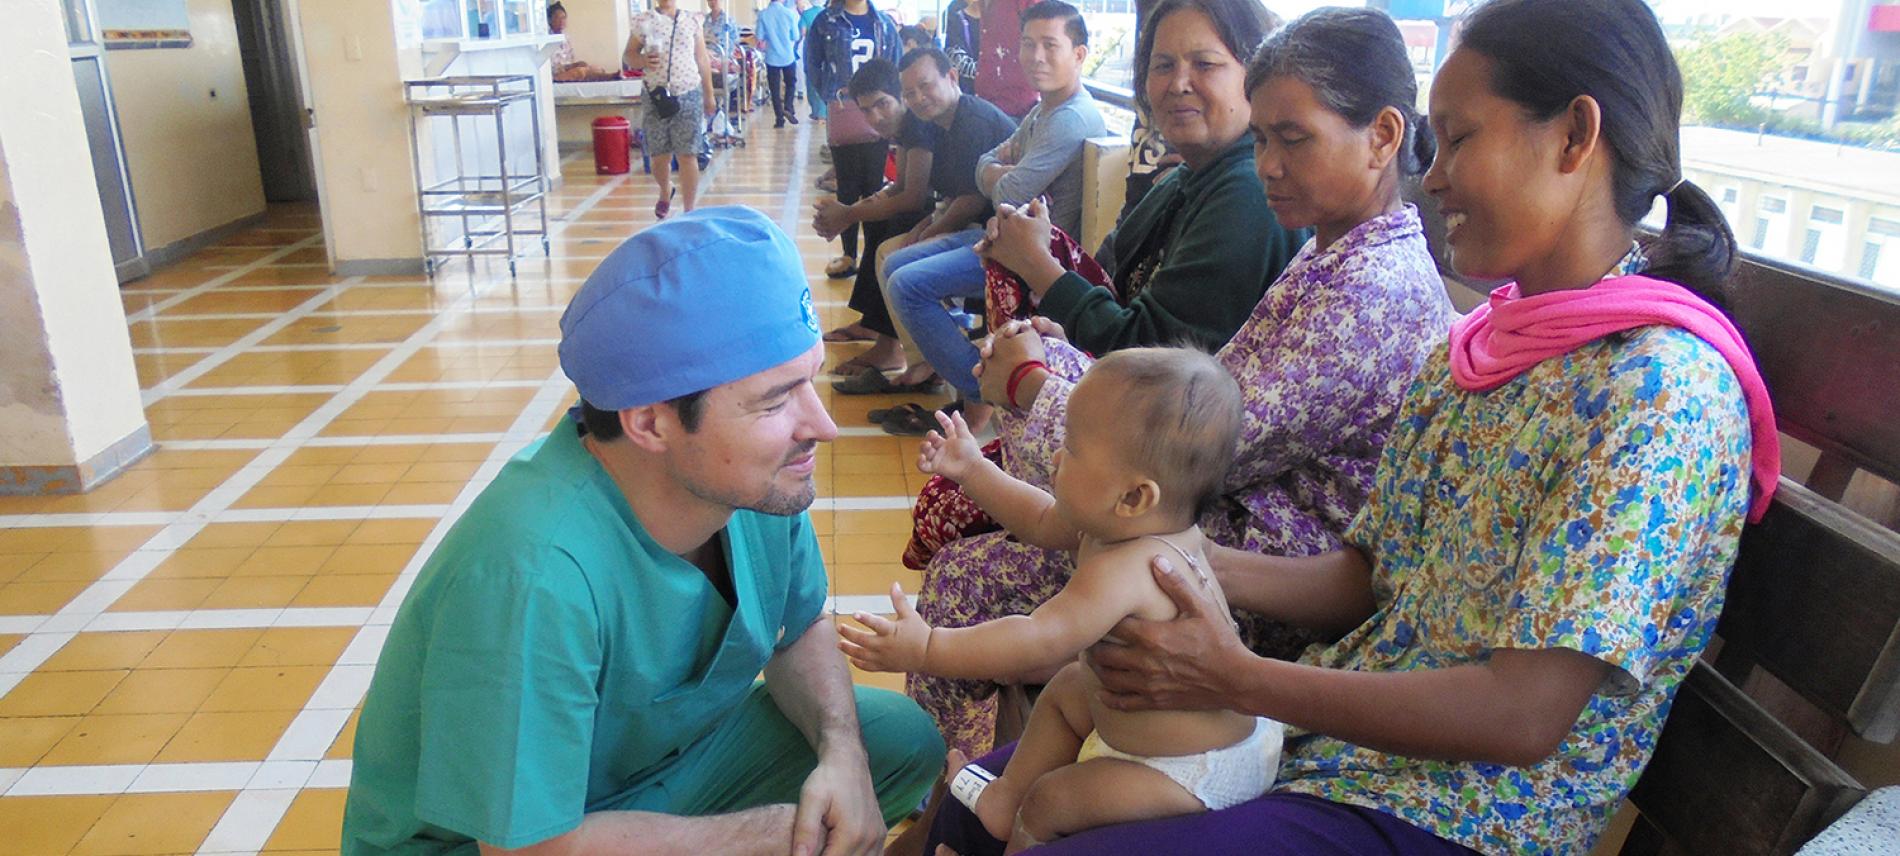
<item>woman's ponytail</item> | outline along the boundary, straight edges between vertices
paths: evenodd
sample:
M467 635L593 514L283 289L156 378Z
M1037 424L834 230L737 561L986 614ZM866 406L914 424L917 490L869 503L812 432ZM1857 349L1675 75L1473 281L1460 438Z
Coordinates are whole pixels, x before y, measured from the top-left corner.
M1436 150L1436 141L1426 116L1408 111L1408 132L1411 136L1408 149L1404 154L1405 159L1402 165L1403 175L1420 175L1429 169L1435 158Z
M1647 274L1683 285L1718 307L1726 309L1726 282L1736 260L1737 246L1732 230L1714 200L1698 186L1685 179L1663 194L1667 210L1665 225L1659 236L1645 248L1650 261Z

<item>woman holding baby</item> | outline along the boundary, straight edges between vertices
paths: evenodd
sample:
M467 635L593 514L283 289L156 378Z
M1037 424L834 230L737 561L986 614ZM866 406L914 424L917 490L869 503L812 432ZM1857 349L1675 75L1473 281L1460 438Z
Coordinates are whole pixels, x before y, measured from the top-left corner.
M1284 750L1268 795L1231 808L1068 835L1035 853L1368 853L1587 852L1647 759L1679 682L1712 635L1743 520L1764 508L1779 468L1772 414L1745 345L1718 307L1735 244L1715 205L1679 172L1680 77L1654 16L1639 0L1493 0L1464 19L1461 41L1433 82L1431 128L1439 148L1423 185L1446 213L1453 266L1470 278L1514 280L1436 341L1386 431L1358 513L1332 545L1305 551L1209 548L1206 553L1227 603L1268 620L1309 629L1327 640L1294 663L1259 656L1233 634L1221 605L1179 560L1157 559L1155 578L1180 613L1170 620L1125 620L1088 655L1105 706L1118 711L1224 709L1285 724ZM1341 166L1377 164L1394 122L1414 134L1405 100L1364 121L1325 93L1331 82L1296 47L1311 31L1322 57L1372 26L1361 14L1326 9L1275 35L1248 74L1259 165L1270 196L1324 174L1289 167L1318 150L1336 150ZM933 837L966 856L999 848L967 809L947 801ZM1660 195L1670 208L1666 228L1647 246L1634 242L1634 227ZM1354 47L1347 82L1366 79L1383 49L1377 38ZM1246 471L1257 415L1249 399L1237 475ZM1319 222L1313 254L1352 238ZM1337 182L1275 201L1330 199ZM1008 748L976 761L990 772L1007 768ZM1056 370L1044 379L1035 402L1063 388ZM995 354L1038 341L1021 335L1000 340Z

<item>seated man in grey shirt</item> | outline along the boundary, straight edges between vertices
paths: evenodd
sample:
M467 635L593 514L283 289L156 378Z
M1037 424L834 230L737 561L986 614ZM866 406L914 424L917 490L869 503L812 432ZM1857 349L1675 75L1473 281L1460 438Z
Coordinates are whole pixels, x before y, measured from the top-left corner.
M1079 234L1082 200L1082 151L1085 140L1105 133L1104 122L1093 100L1081 84L1081 67L1088 54L1086 26L1077 8L1059 0L1046 0L1022 12L1019 60L1041 97L1011 136L978 158L974 177L977 190L993 204L1023 205L1040 196L1049 196L1053 223L1073 235ZM896 383L923 381L932 369L959 390L964 416L979 431L993 412L989 404L981 402L971 370L978 356L943 301L983 295L983 268L972 247L983 234L979 226L933 247L899 251L887 257L883 286L897 325L927 361L928 369L913 364ZM885 431L902 434L921 434L935 426L932 419L884 420Z
M1082 146L1087 139L1105 134L1105 125L1094 101L1081 80L1081 64L1087 53L1087 28L1079 11L1068 3L1052 0L1031 7L1023 13L1018 56L1030 81L1041 96L1010 138L978 160L977 186L994 204L1025 205L1041 194L1049 197L1051 222L1080 241L1082 197Z

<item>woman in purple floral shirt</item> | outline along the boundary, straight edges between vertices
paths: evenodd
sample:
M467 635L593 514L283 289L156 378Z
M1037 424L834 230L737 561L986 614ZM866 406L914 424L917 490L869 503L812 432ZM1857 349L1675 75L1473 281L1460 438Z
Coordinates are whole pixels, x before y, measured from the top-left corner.
M1253 552L1300 556L1332 551L1363 502L1402 395L1431 348L1444 336L1453 314L1415 210L1400 199L1400 181L1430 163L1433 147L1414 112L1416 86L1409 72L1310 82L1302 76L1306 60L1295 52L1279 60L1256 61L1246 77L1257 168L1276 216L1285 227L1318 229L1216 357L1241 382L1245 411L1241 448L1222 500L1200 523L1217 543ZM1032 610L1059 590L1074 568L1072 556L1019 543L1004 532L992 532L947 544L930 560L918 609L935 626L961 626ZM999 335L983 366L984 400L1008 401L1007 381L1025 361L1046 363L1017 379L1014 399L1024 411L1001 422L1005 462L1012 473L1046 489L1070 391L1090 360L1058 337ZM908 692L936 718L950 746L974 756L991 748L996 684L912 675ZM1256 652L1292 657L1312 638L1243 613L1243 637ZM999 241L1021 222L999 221Z

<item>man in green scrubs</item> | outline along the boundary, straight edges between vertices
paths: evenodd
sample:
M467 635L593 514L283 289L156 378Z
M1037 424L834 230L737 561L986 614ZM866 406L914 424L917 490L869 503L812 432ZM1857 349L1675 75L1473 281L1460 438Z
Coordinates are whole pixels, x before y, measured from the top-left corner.
M853 686L825 609L827 581L809 518L816 447L838 433L812 385L824 357L809 289L793 241L756 210L705 208L648 228L621 244L588 279L561 318L560 364L584 400L575 413L506 464L424 564L389 633L359 723L341 848L348 854L439 852L869 854L881 852L886 826L915 808L941 769L944 746L928 716L900 694Z

